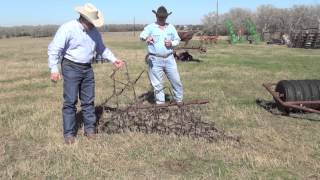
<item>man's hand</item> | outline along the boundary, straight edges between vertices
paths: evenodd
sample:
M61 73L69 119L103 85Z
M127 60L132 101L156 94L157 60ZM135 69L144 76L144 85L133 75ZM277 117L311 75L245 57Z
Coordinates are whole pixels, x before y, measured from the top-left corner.
M149 36L146 40L147 43L149 44L153 44L154 42L154 40L152 36Z
M172 41L170 40L165 40L165 45L167 48L171 48L172 46Z
M118 69L121 68L125 65L124 61L123 61L119 59L117 60L112 64Z
M61 77L60 73L51 73L51 81L56 82L61 79Z

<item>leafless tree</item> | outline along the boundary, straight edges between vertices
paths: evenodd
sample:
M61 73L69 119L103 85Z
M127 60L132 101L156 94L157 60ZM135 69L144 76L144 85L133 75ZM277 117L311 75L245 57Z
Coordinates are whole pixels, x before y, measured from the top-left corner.
M244 26L244 21L249 18L250 19L255 19L255 14L250 11L251 10L240 8L233 8L235 9L231 9L228 13L226 13L219 15L218 24L218 34L225 35L227 32L225 24L226 20L231 20L234 24L235 28L237 28L237 29ZM204 18L202 20L204 28L204 31L208 33L213 33L215 30L217 17L215 12L212 12L204 16Z
M257 29L261 34L268 33L273 33L277 32L281 34L289 33L295 30L299 30L309 28L320 28L320 5L296 5L290 8L277 8L272 5L262 5L257 8L255 12L251 12L250 10L240 8L236 8L232 9L228 12L220 15L219 20L219 34L224 34L225 30L224 20L230 19L234 24L235 28L240 28L243 24L243 19L250 18L256 25ZM215 12L211 12L204 16L202 21L205 29L214 29L216 22Z

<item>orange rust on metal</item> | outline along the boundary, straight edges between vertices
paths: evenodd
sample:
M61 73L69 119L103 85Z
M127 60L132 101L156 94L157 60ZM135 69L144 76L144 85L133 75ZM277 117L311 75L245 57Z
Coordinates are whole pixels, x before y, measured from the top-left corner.
M179 107L183 106L194 105L199 104L197 105L206 104L210 102L207 100L193 100L191 101L186 101L179 103L174 102L170 103L162 104L155 105L157 104L149 105L138 105L140 104L135 105L125 108L120 108L117 110L122 111L128 111L138 109L143 109L158 108L158 109L162 108L166 108L172 106L179 106Z

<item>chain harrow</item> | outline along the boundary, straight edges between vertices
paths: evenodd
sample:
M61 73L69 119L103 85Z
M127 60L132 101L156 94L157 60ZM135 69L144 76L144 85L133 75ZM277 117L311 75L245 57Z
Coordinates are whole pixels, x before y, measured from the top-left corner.
M130 81L128 70L126 69L127 82L119 82L116 78L116 70L112 73L111 77L114 83L114 89L113 94L102 103L103 112L98 124L98 131L113 134L129 132L139 132L148 134L153 133L165 135L187 136L193 139L200 138L207 140L209 142L215 142L219 140L230 140L239 142L239 137L230 136L225 134L225 132L216 128L214 123L207 123L202 120L202 116L204 112L204 105L210 101L202 100L189 101L179 104L173 102L162 105L147 104L143 104L145 99L138 99L136 95L134 86L140 78L144 71L142 71L134 81ZM130 88L133 92L134 100L125 107L120 107L120 97L124 91L129 90ZM116 103L111 106L106 104L112 99L116 99ZM125 86L120 89L116 87L117 82Z
M153 133L163 135L167 135L186 136L194 139L197 138L201 138L206 140L209 142L215 142L219 140L231 140L239 142L239 138L227 135L222 131L216 128L214 123L207 123L202 121L202 115L203 109L198 105L190 105L188 106L171 106L164 108L159 108L155 107L146 109L133 108L127 111L110 110L106 110L106 114L105 112L100 120L99 130L105 132L109 134L113 134L129 132L139 132L148 134Z

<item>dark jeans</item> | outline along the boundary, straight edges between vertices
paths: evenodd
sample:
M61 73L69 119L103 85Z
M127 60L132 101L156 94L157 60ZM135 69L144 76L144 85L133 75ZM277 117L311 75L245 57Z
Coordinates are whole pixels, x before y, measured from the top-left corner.
M76 105L79 97L81 104L82 113L84 121L84 129L85 133L95 133L96 121L95 109L94 105L95 91L95 87L94 74L91 65L81 65L73 63L67 60L63 60L62 65L62 73L64 81L63 84L63 94L64 100L62 112L63 112L63 121L64 137L70 137L76 135Z

